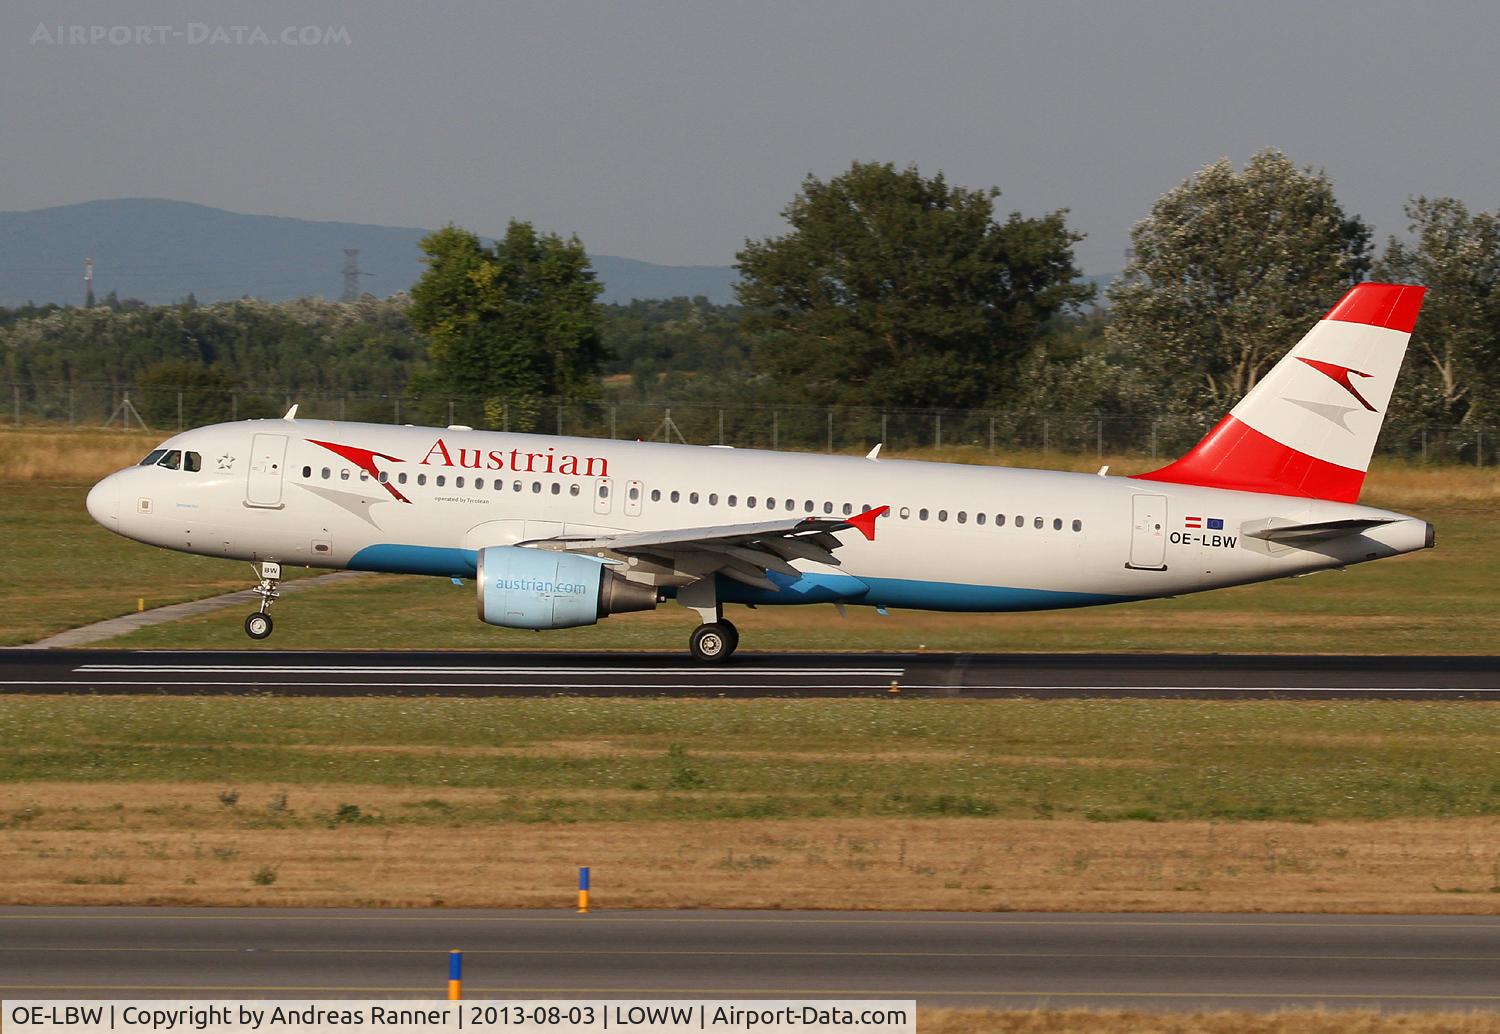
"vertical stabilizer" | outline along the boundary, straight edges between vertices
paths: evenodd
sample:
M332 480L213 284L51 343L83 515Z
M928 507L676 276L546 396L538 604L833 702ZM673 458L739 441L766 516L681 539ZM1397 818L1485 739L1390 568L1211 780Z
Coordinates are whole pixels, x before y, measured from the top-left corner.
M1192 450L1171 465L1137 477L1147 480L1351 502L1357 500L1426 288L1418 286L1364 283L1355 286Z

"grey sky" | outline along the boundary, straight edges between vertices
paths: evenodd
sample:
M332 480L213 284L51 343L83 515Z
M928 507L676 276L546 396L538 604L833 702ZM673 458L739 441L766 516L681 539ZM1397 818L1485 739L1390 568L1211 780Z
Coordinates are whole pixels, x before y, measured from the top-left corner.
M413 226L459 225L496 233L511 216L582 237L592 251L676 264L729 264L744 239L780 232L779 213L808 171L826 178L860 158L912 163L967 186L1000 186L1002 211L1071 208L1073 225L1090 235L1077 251L1087 273L1118 270L1129 230L1156 197L1206 162L1276 145L1299 163L1327 168L1345 205L1375 223L1380 237L1402 230L1401 204L1410 193L1457 195L1476 208L1495 209L1500 169L1500 5L1488 3L1084 3L628 2L446 3L198 3L7 3L0 11L0 210L28 209L105 197L162 196L247 212ZM259 26L274 39L287 27L332 27L347 32L347 45L190 43L193 26ZM78 45L36 39L38 26L166 26L185 35L160 42Z

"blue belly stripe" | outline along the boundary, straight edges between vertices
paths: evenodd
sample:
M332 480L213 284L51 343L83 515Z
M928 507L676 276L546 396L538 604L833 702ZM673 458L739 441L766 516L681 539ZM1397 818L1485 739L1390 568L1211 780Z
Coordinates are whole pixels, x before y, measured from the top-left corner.
M781 587L780 592L755 588L721 577L717 580L720 601L761 605L790 605L818 602L843 602L860 605L961 612L993 612L1059 609L1128 602L1142 597L890 578L856 577L846 575L808 574L794 582L786 577L772 574L771 579Z
M807 574L796 580L773 572L770 577L780 588L779 592L751 587L720 576L716 584L721 602L763 605L790 605L838 602L861 605L958 612L994 612L1060 609L1127 602L1144 597L905 579L859 577L843 574ZM470 578L476 577L477 551L457 548L398 544L381 544L362 548L348 561L348 569L391 573Z
M387 573L414 574L466 578L476 578L477 551L457 548L396 544L380 544L363 548L352 556L346 566L350 569Z

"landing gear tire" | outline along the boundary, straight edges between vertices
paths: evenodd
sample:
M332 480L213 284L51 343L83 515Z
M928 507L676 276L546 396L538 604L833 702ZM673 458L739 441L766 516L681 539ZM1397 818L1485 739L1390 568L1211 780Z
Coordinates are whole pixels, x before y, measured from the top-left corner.
M264 640L272 634L273 624L270 614L262 612L251 613L245 620L244 625L246 635L255 640Z
M738 645L738 632L730 622L710 622L698 626L690 637L690 650L696 660L709 663L719 663L728 659Z

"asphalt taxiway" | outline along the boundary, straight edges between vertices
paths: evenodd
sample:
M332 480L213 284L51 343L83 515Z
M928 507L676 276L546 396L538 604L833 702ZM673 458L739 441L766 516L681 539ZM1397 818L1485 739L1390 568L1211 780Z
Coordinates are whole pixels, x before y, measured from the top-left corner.
M1312 1006L1402 1009L1500 1009L1500 917L1258 915L801 912L567 912L444 910L331 910L15 907L0 909L0 995L7 997L442 997L450 948L464 950L466 998L637 997L915 997L920 1004L1004 1007L1063 1006L1269 1009Z
M846 697L898 693L922 697L1076 697L1500 699L1500 657L1096 654L741 654L722 666L697 664L680 653L345 652L42 650L0 650L0 693L87 694L264 694L327 696L603 696Z

